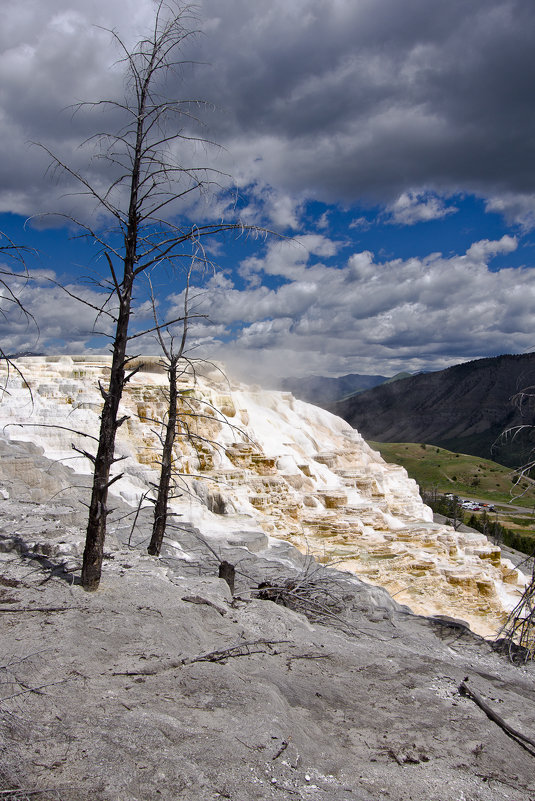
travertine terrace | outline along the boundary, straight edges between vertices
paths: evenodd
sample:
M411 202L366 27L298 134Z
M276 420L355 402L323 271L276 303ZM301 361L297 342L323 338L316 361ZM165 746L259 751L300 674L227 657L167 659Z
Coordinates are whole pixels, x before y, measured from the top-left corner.
M196 376L183 375L180 386L181 428L175 451L175 468L183 491L172 507L182 521L196 527L210 541L228 540L269 544L271 538L288 540L322 561L356 573L366 581L385 587L396 599L418 613L448 615L468 621L474 630L485 635L496 633L506 610L514 605L523 585L522 578L509 562L502 559L500 550L480 534L461 532L433 523L431 511L422 503L416 485L402 467L386 464L347 423L323 410L295 399L291 394L230 382L219 369L201 367ZM89 462L72 451L72 444L90 451L92 440L81 434L96 436L101 399L97 382L106 380L108 357L49 356L18 359L18 371L2 366L4 387L0 409L3 437L29 441L42 447L46 457L63 461L80 475L89 473ZM165 372L157 358L142 358L142 366L128 385L122 402L127 421L119 430L118 453L127 458L119 464L124 477L113 485L113 491L134 507L156 478L159 454L158 423L165 416ZM33 499L46 502L46 481L37 480ZM180 534L173 534L167 546L180 550Z

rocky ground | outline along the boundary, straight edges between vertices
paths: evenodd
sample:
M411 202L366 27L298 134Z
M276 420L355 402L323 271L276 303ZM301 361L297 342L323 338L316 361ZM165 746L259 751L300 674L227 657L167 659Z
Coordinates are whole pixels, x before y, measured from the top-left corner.
M0 503L0 798L121 801L182 800L186 801L308 799L312 801L527 801L535 798L535 749L508 734L458 689L464 679L506 723L533 740L535 736L534 668L513 666L459 622L418 617L355 577L315 566L286 543L214 546L186 526L177 535L184 550L168 548L160 561L146 555L142 539L128 546L131 524L118 507L108 542L101 589L90 595L78 585L83 505L52 492L69 478L66 468L16 444L1 446L3 499ZM216 571L221 558L238 565L235 597ZM256 587L267 580L297 611L274 602L277 592L267 587L260 599ZM40 489L21 480L29 475L28 459L41 476ZM48 501L38 497L44 483Z

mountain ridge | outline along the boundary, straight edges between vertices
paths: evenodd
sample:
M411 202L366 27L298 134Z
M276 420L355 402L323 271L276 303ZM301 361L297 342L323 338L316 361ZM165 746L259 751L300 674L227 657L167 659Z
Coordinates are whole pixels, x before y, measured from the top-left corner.
M455 451L468 453L512 465L521 464L527 457L532 446L527 428L524 437L509 443L500 440L502 433L512 427L532 424L533 415L519 409L513 402L514 395L535 382L535 354L503 355L476 360L449 367L441 371L410 376L401 381L380 385L341 401L330 404L329 409L357 428L364 438L382 442L424 442Z
M332 402L361 391L372 388L390 379L382 375L371 375L354 373L336 377L316 376L316 375L300 378L286 377L281 383L282 389L291 392L297 398L320 406Z

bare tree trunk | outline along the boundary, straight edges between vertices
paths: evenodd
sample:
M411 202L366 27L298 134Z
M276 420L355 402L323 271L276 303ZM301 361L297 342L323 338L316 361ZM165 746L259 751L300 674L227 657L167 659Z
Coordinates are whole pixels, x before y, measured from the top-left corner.
M154 520L151 540L148 549L148 554L159 556L166 528L168 509L168 502L172 470L172 456L173 448L176 437L177 415L177 373L178 357L173 357L168 367L169 385L169 404L165 438L163 446L160 479L154 513Z
M137 243L140 223L138 203L147 91L151 73L149 72L138 94L138 113L129 192L128 221L124 236L123 280L119 287L112 270L116 291L120 305L114 337L110 379L107 392L100 388L104 398L98 447L95 459L91 500L90 504L81 578L84 589L91 592L99 588L108 513L107 502L109 485L119 477L110 480L110 472L115 459L115 441L117 430L125 419L118 419L118 412L124 386L126 382L125 371L127 356L128 330L131 312L132 291L137 257Z
M225 560L221 562L219 566L218 573L219 578L223 578L225 580L229 587L231 594L234 595L235 575L235 566Z
M130 307L131 285L129 291L123 296L116 331L109 384L107 391L100 387L104 398L104 404L102 409L98 448L95 458L91 501L90 503L82 570L82 587L91 592L98 588L100 580L108 511L107 503L109 487L120 475L110 480L110 472L115 459L115 440L117 430L125 418L118 419L119 405L125 383L126 350Z

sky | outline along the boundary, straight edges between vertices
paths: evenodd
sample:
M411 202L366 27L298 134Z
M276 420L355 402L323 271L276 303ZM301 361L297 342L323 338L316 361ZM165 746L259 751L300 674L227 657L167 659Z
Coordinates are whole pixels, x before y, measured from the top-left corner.
M234 219L275 232L262 236L228 234L207 243L212 268L199 277L188 341L190 355L223 361L231 372L251 382L275 384L285 376L368 374L392 375L401 371L436 370L474 358L531 351L535 344L535 4L526 0L297 0L200 0L184 17L191 34L184 41L181 67L168 86L173 98L190 101L197 121L185 116L181 131L197 141L183 141L184 156L207 169L215 182L205 196L170 205L170 218L202 223ZM127 87L111 29L130 47L152 27L154 0L3 0L0 36L0 232L24 248L25 267L4 252L0 264L13 273L0 292L0 347L7 353L105 353L109 346L110 320L94 314L99 302L97 282L110 276L99 248L56 212L91 224L100 236L110 223L65 175L51 168L50 152L101 188L112 173L106 160L94 159L95 132L116 130L120 122L97 105L74 109L79 102L124 98ZM183 273L163 269L152 277L160 316L179 316L183 307ZM146 284L139 283L132 332L152 324ZM131 347L156 354L157 342L148 336ZM9 292L22 301L28 315L22 315Z

